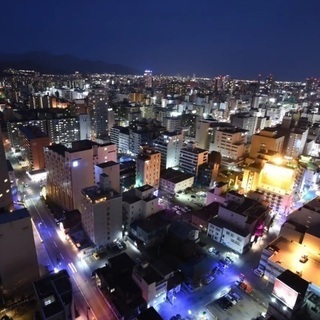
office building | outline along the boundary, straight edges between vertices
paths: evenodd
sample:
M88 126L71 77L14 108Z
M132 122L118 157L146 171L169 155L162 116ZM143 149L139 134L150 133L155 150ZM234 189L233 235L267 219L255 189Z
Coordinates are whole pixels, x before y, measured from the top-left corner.
M12 201L11 186L7 166L7 162L4 148L2 134L1 129L0 131L0 169L1 167L0 174L0 211L7 208L7 209L12 205L13 199Z
M109 107L109 103L108 88L104 87L93 87L88 95L88 109L91 120L91 136L94 140L98 139L105 140L108 136L110 130L114 124L114 114L113 109Z
M33 126L26 126L24 127L20 127L20 141L21 153L23 158L27 163L27 167L28 171L33 171L42 169L45 167L44 152L44 148L50 145L50 140L48 136L44 133L37 127Z
M161 153L161 167L165 168L169 168L178 167L179 163L180 153L181 148L182 150L183 142L183 136L181 132L174 131L176 132L166 132L160 135L154 142L154 146L155 150Z
M144 72L145 88L152 88L153 83L152 72L151 70L145 70Z
M163 117L162 123L163 125L169 133L170 132L181 131L181 117L179 116L175 117L171 116L172 117Z
M284 141L284 137L282 134L278 133L277 128L273 127L275 128L265 128L261 130L259 134L254 134L252 137L251 145L250 150L250 158L256 159L257 155L258 155L259 151L264 150L272 151L277 153L282 154L283 150Z
M86 113L82 113L78 115L79 127L79 140L85 140L90 139L91 135L91 121L89 115ZM75 140L77 140L76 138Z
M0 214L0 250L2 258L0 260L0 275L1 283L0 290L2 290L2 294L9 296L32 287L32 282L39 278L39 272L36 249L34 239L33 227L30 214L27 209L23 208L12 212L4 212Z
M296 181L295 181L298 171L298 167L296 161L289 161L280 157L276 154L270 154L270 152L267 154L262 152L260 157L267 159L259 163L253 163L244 168L242 183L242 187L245 193L252 191L258 191L264 195L267 202L268 201L271 209L276 213L280 212L286 214L290 211L291 208L296 185Z
M161 153L156 151L152 148L146 146L138 156L136 160L136 187L140 187L144 185L149 185L158 189L160 181L161 154Z
M100 186L99 182L100 180L100 175L105 174L103 175L107 178L105 180L104 178L104 183L108 183L108 188L109 188L117 192L117 193L121 193L120 188L120 164L113 161L109 161L107 162L106 162L95 165L95 179L96 183Z
M145 185L138 188L132 189L123 193L123 220L125 228L128 229L132 222L138 220L145 219L154 214L160 211L160 207L158 205L158 198L153 194L156 189L149 185Z
M243 163L245 159L248 154L249 149L249 145L247 142L247 131L243 129L237 128L221 128L216 131L214 141L210 146L210 150L218 152L221 154L221 166L227 167L237 167Z
M171 194L175 194L182 191L187 190L185 189L190 188L193 186L195 178L194 175L188 173L184 173L178 170L173 170L172 168L168 168L168 169L161 171L160 180L160 189L165 191Z
M122 198L120 194L108 187L109 183L108 178L104 173L100 177L100 186L91 186L83 189L80 200L81 204L80 213L81 211L81 222L86 233L92 242L97 247L110 244L122 238Z
M251 138L254 133L256 133L257 125L257 117L253 116L249 113L245 112L238 112L236 113L231 115L230 118L230 122L232 126L242 129L246 130L247 132L248 141L251 141Z
M307 141L308 135L308 128L306 129L297 128L293 128L290 133L289 140L286 146L285 155L286 155L295 159L296 159L301 155L303 154L305 146Z
M214 240L221 243L226 246L239 253L243 253L249 249L251 244L252 238L254 236L260 237L263 233L264 225L270 221L269 210L267 203L263 204L253 199L248 198L233 191L231 191L226 194L226 198L224 204L219 205L218 215L209 221L207 235Z
M116 162L117 158L116 146L110 143L104 144L100 144L87 140L73 142L72 147L68 148L62 145L54 145L50 146L45 149L45 160L47 175L47 196L66 210L80 209L80 200L81 190L96 183L95 178L95 165L110 161Z
M198 173L199 166L203 164L208 162L208 151L203 149L198 148L191 145L186 148L182 148L180 152L180 156L179 167L183 172L192 174L196 177Z
M37 314L40 318L44 320L72 320L76 319L75 307L74 302L73 292L71 280L66 270L62 270L58 272L44 277L34 282L33 285L36 300L38 308Z

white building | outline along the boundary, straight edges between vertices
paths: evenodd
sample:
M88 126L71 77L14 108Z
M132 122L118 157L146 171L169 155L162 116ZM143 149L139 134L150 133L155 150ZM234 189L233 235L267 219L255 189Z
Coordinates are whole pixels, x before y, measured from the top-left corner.
M268 207L255 200L243 196L233 191L227 192L225 203L219 206L218 216L212 219L208 224L208 230L207 235L214 240L219 242L237 252L242 253L249 249L251 237L258 233L257 229L257 225L262 225L270 220Z
M183 142L183 137L182 133L178 132L165 132L159 137L155 140L154 144L155 150L161 153L161 166L165 168L170 168L177 167L179 164L180 152L182 148Z
M104 182L105 186L117 192L117 193L121 193L120 186L120 164L113 161L110 161L106 162L95 165L95 181L101 188L101 184L100 177L103 174L108 179L104 179Z
M309 128L305 129L296 128L292 130L290 134L289 139L286 150L285 152L287 156L293 157L295 159L302 155L307 141Z
M81 206L80 210L81 214L81 219L83 227L91 241L98 247L99 246L107 245L122 238L122 198L120 194L111 189L100 188L96 186L92 186L82 190L81 201Z
M133 279L140 288L142 293L142 296L149 306L155 306L161 303L166 301L167 289L167 280L156 271L152 266L146 262L139 265L135 266L133 270L133 274L132 275Z
M177 170L173 170L172 168L169 168L161 172L160 183L160 189L170 193L175 194L179 192L179 191L183 191L193 186L194 182L194 175L182 172Z
M74 142L72 147L68 148L62 145L53 145L45 148L45 161L47 173L47 196L66 210L80 209L80 200L81 190L96 183L95 178L95 165L100 163L117 160L116 146L110 143L106 144L100 144L87 140Z
M209 162L208 161L208 151L206 150L195 147L187 147L189 148L185 148L181 149L180 156L179 166L182 171L186 173L189 173L195 176L197 176L198 172L198 169L201 164Z
M214 143L210 145L210 151L220 152L222 159L221 166L237 166L241 164L244 160L249 150L249 146L247 143L247 130L236 128L221 128L216 131Z
M132 189L128 191L123 193L123 219L125 227L129 227L133 221L147 218L151 215L159 212L161 208L158 205L158 198L153 194L156 189L148 185L145 185L138 188Z

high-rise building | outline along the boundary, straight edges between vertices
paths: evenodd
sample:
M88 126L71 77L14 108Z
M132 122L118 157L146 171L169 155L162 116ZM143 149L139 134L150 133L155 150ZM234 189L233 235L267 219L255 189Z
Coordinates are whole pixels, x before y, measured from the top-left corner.
M158 198L153 194L156 189L148 185L145 185L138 188L132 189L123 193L123 220L125 228L129 228L132 222L139 220L148 218L149 216L158 212L160 207L158 205Z
M208 162L208 151L203 149L198 148L193 146L189 146L189 147L181 149L180 156L179 166L182 171L194 175L195 177L199 174L198 173L199 166L203 164Z
M80 200L81 190L96 183L95 178L95 165L109 161L117 161L116 146L110 143L104 144L100 144L87 140L73 142L71 149L61 145L54 145L50 146L45 149L45 160L47 175L47 196L54 201L58 203L62 207L67 210L80 209Z
M257 117L252 116L250 113L240 112L241 113L237 113L230 116L230 121L232 126L246 130L247 130L248 141L252 141L251 140L252 135L256 132L257 126Z
M51 142L53 143L60 144L68 145L72 143L72 141L76 141L80 139L79 128L79 119L76 117L69 117L71 118L47 119L47 132Z
M2 257L0 260L0 277L1 281L0 290L2 290L2 294L6 294L10 295L18 290L31 288L32 284L39 276L39 271L32 224L30 215L27 209L23 208L12 212L5 212L0 214L0 250Z
M210 146L213 142L214 144L216 131L220 129L221 128L228 128L232 127L231 124L224 122L219 122L215 120L202 120L197 122L196 127L195 141L197 142L197 146L202 149L209 150L211 151Z
M151 82L153 82L152 75L152 71L150 70L145 70L144 74L145 86L147 88L152 88L153 83Z
M114 112L109 106L108 88L104 87L97 87L92 89L88 96L88 107L89 113L91 120L91 135L93 139L101 139L103 140L107 138L110 130L114 124Z
M1 129L0 132L0 183L0 210L7 208L8 208L12 205L13 199L12 201L11 186L9 176L7 168L7 163L3 142Z
M138 156L136 160L136 187L140 187L147 184L157 189L159 187L160 179L161 155L161 153L156 151L152 148L146 146Z
M183 137L181 132L165 132L159 137L155 140L154 144L155 150L161 153L161 166L164 168L171 168L179 166L180 150L182 149L183 141Z
M23 157L27 162L27 170L31 171L43 169L45 165L44 158L44 147L50 146L50 140L48 136L44 133L37 127L33 126L27 126L23 127L20 127L20 142L21 152Z
M106 162L95 165L95 180L97 184L101 187L101 181L100 177L102 174L106 177L103 180L104 183L107 183L106 187L115 191L118 193L121 193L120 186L120 164L113 161L110 161Z
M38 313L42 320L72 320L76 319L73 293L71 280L66 270L62 270L58 272L44 277L34 282L33 285L36 300L38 307Z
M83 189L81 196L81 206L80 210L81 214L81 219L83 227L90 239L97 247L110 244L122 238L122 196L112 189L104 187L106 183L102 180L109 178L104 174L100 176L100 187L96 186L91 186Z
M258 154L261 150L274 152L282 154L283 151L284 137L282 134L278 133L277 128L265 128L258 134L254 134L252 137L251 145L250 150L250 158L256 158Z
M170 132L179 131L181 130L181 117L177 116L179 117L163 117L163 125L166 129L166 130Z
M78 119L79 117L79 129L80 133L79 140L85 140L90 139L91 131L91 123L89 115L86 113L82 113L84 114L79 114Z
M227 167L239 166L240 164L244 162L245 158L248 154L249 146L247 142L247 130L242 129L238 128L221 128L216 131L214 141L211 145L209 149L220 153L222 158L221 165Z

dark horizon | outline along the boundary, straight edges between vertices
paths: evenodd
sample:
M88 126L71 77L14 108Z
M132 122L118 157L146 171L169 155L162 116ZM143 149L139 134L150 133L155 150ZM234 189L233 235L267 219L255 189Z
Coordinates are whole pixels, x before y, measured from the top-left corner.
M81 0L64 2L60 0L43 2L39 0L32 0L27 3L21 0L9 2L4 7L0 27L8 32L2 32L2 53L24 53L34 51L42 51L54 54L70 54L81 59L98 60L114 64L121 64L140 71L151 69L155 74L192 76L194 74L199 77L212 77L227 74L234 78L255 80L260 73L263 79L269 74L273 74L277 81L302 81L309 77L320 77L320 71L318 67L320 22L317 16L320 6L320 1L310 0L306 3L296 0L269 1L265 3L253 3L249 0L230 0L226 3L203 0L200 6L189 0L172 2L167 0L161 2L134 2L127 0L115 3L107 3L102 0L98 0L93 3Z

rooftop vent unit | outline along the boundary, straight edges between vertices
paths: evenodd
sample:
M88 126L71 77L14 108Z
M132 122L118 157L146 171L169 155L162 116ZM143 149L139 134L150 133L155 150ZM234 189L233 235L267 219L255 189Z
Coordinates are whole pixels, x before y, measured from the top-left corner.
M302 255L299 261L302 263L306 263L308 260L308 255Z

